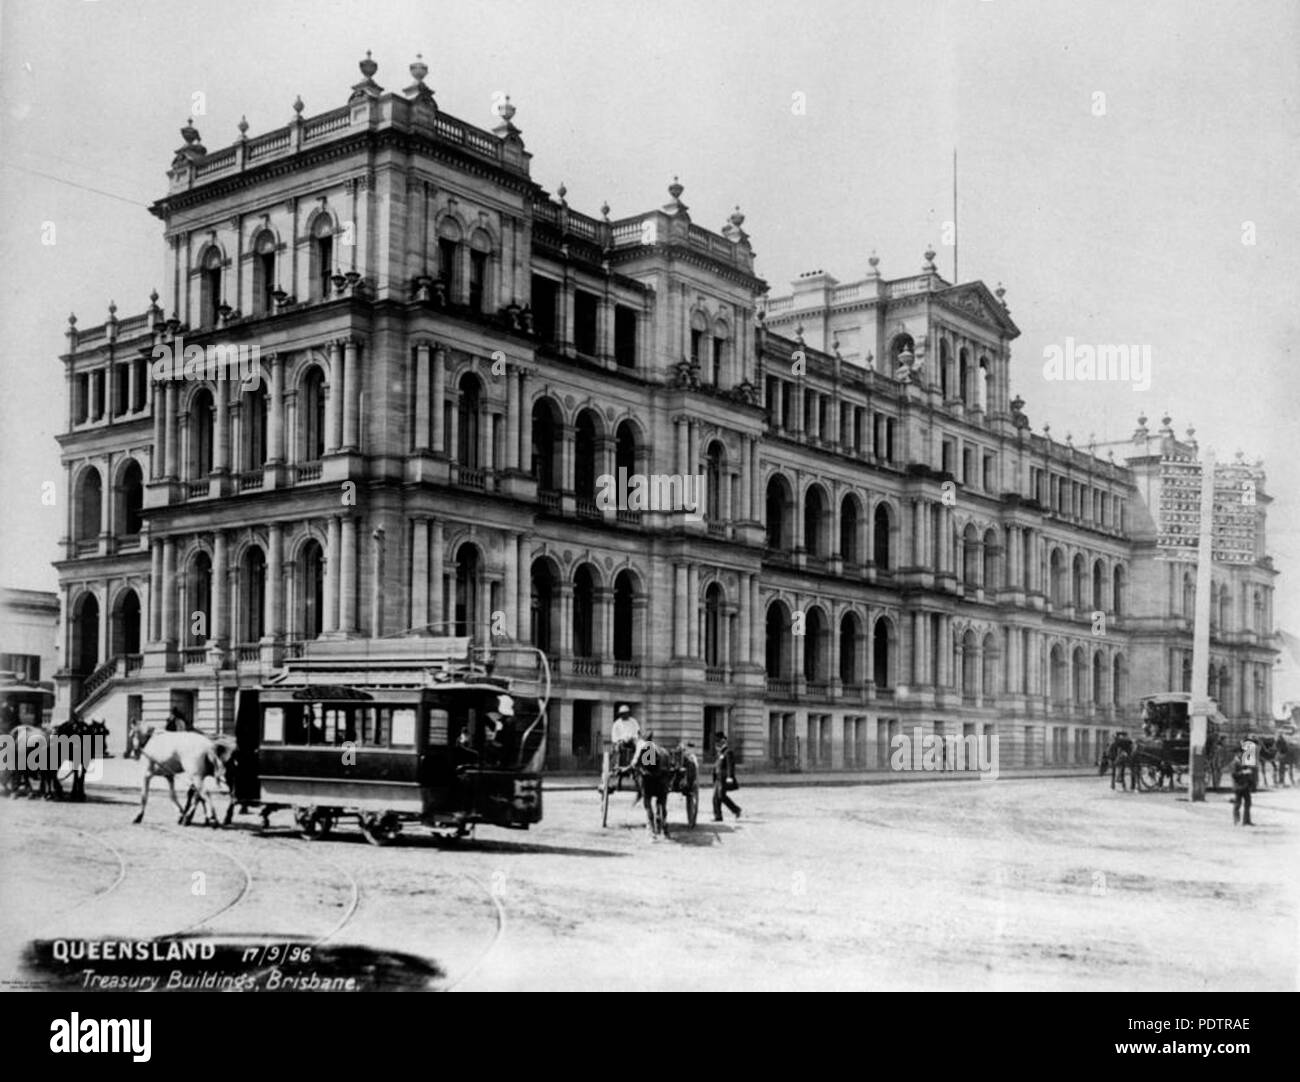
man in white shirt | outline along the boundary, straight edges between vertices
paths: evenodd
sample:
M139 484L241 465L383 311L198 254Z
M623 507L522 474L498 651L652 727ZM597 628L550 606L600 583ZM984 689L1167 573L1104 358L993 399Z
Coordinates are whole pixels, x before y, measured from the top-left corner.
M1242 767L1251 770L1251 792L1256 791L1258 784L1259 746L1253 733L1248 733L1241 745L1241 759Z
M613 765L617 768L618 788L621 792L622 777L631 770L635 750L640 739L641 732L639 722L632 714L629 706L621 703L616 709L616 718L611 728L610 738L613 746ZM638 785L638 801L640 797L640 790Z

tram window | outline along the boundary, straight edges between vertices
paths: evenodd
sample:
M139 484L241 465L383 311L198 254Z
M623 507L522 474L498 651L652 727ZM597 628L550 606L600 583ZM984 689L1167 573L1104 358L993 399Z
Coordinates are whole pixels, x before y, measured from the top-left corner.
M416 740L416 713L414 709L408 708L392 710L392 747L414 747Z
M449 717L447 710L437 709L431 709L428 713L428 723L427 744L431 746L446 746L448 739Z
M263 743L280 743L284 741L284 711L277 707L267 707L264 713L263 734Z

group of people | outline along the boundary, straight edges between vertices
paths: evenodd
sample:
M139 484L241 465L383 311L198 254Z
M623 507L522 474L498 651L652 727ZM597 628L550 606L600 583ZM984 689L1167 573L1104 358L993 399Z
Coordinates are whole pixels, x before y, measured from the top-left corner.
M653 731L644 731L628 705L622 704L616 708L616 716L610 734L616 758L618 787L621 791L622 778L629 773L635 777L636 766L648 749L654 747ZM730 810L735 818L740 818L742 810L728 794L738 788L734 753L731 749L725 732L719 730L714 733L715 756L712 773L713 789L713 822L723 822L723 808ZM694 744L679 740L679 747L687 754L693 754ZM638 801L643 796L638 787Z
M1253 732L1247 733L1230 760L1229 767L1234 789L1233 810L1233 823L1253 827L1251 817L1251 795L1258 787L1260 763L1260 745ZM1111 773L1111 789L1115 789L1117 779L1122 792L1126 790L1126 776L1128 792L1137 789L1132 763L1134 743L1125 730L1116 733L1105 754L1102 766L1109 765ZM1279 738L1284 748L1284 737Z

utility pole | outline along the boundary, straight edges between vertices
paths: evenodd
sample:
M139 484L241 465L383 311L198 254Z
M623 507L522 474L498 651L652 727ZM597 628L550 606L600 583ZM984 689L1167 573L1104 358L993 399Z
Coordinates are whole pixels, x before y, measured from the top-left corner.
M1206 798L1204 771L1208 718L1211 708L1208 691L1210 598L1212 575L1212 549L1215 482L1215 462L1213 449L1207 447L1202 458L1201 496L1194 615L1192 678L1191 727L1189 754L1190 798L1193 802L1203 802Z

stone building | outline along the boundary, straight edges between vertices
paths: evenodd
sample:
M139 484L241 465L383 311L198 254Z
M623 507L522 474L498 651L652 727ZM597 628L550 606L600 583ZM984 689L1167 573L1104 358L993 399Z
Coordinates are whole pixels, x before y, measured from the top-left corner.
M1020 399L1010 399L1012 323L1001 289L942 280L929 252L919 274L884 279L873 256L866 279L845 287L820 273L800 279L792 296L768 300L739 209L715 232L694 223L675 179L663 207L626 217L586 216L537 184L508 98L489 132L442 112L417 61L404 91L384 91L369 55L345 105L309 118L298 100L287 126L209 152L188 124L154 213L165 223L167 282L143 314L68 331L69 427L61 439L71 500L60 577L67 617L61 705L83 704L114 725L179 709L203 728L231 728L235 689L262 681L314 637L381 638L419 628L533 643L550 655L557 685L549 740L552 766L592 765L619 702L629 702L660 737L686 736L707 751L715 729L726 728L745 762L803 768L884 767L890 738L904 730L999 734L1004 765L1087 764L1133 704L1136 630L1181 640L1154 592L1131 611L1138 563L1152 558L1132 529L1139 480L1133 469L1031 431ZM640 478L663 500L612 500L610 480ZM1262 644L1219 640L1233 666ZM1251 580L1268 597L1269 574Z

